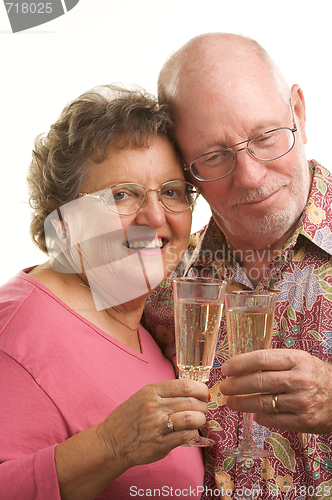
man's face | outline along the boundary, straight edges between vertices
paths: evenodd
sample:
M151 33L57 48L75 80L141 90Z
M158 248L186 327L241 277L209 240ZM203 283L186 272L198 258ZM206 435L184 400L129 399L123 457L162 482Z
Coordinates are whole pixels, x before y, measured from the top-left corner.
M272 245L287 235L300 216L306 202L310 185L310 177L304 153L305 134L304 129L304 104L301 90L295 85L292 90L292 100L298 129L294 148L286 155L276 160L266 162L257 160L244 151L237 154L235 168L230 175L218 181L202 182L193 179L210 205L214 216L219 226L234 246L253 249L263 248ZM277 93L275 84L269 72L261 68L241 78L236 75L236 69L232 68L227 76L223 71L222 80L225 84L218 83L218 70L210 80L208 74L191 82L172 105L177 137L185 162L188 166L194 158L211 151L223 149L276 128L283 127L293 128L293 118L289 104Z

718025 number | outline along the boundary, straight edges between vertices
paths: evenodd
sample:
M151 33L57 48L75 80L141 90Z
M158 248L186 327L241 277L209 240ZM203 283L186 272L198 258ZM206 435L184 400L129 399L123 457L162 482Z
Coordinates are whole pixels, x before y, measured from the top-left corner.
M16 8L16 13L29 14L27 13L36 14L40 14L45 13L49 14L52 13L52 2L47 2L49 3L23 3L20 5L17 3L6 3L7 14L8 13L9 13L11 9L15 10Z

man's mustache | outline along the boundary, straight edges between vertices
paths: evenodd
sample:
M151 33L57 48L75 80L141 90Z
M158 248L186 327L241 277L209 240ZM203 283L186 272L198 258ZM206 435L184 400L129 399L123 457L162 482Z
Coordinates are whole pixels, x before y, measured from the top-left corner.
M262 199L267 198L273 194L280 189L284 188L288 184L285 180L279 183L272 186L261 186L253 190L244 190L241 195L233 199L230 205L232 208L238 205L252 202L261 200Z

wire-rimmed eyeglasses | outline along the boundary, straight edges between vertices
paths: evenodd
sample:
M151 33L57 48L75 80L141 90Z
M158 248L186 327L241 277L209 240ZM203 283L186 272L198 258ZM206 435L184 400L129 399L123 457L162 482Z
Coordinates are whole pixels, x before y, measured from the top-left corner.
M115 185L109 188L101 194L97 194L79 193L79 196L88 196L100 200L112 211L120 215L131 215L137 212L144 204L146 200L148 192L155 191L158 195L159 200L167 211L178 213L185 211L193 206L199 195L199 190L195 186L188 182L180 180L175 180L163 184L159 189L145 189L142 185L134 183L124 183Z
M295 141L295 133L297 130L293 108L291 107L293 122L293 128L283 127L271 130L251 139L246 140L224 149L210 152L196 158L188 165L183 165L184 170L190 170L191 174L198 180L202 182L207 182L221 179L227 176L234 170L236 162L236 156L240 151L247 150L250 155L254 158L261 161L270 161L275 160L287 154L294 147ZM237 150L233 149L244 144L247 145Z

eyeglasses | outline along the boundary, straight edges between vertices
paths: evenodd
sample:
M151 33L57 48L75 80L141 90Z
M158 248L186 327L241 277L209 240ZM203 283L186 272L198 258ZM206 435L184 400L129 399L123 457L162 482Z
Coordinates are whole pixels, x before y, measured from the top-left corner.
M129 183L118 184L107 189L104 193L100 195L83 193L79 193L79 196L88 196L100 200L112 211L120 215L131 215L137 212L144 205L148 192L155 191L158 195L159 200L166 209L171 212L183 212L193 206L199 195L199 190L189 182L176 180L165 183L158 189L145 189L141 184Z
M240 151L247 150L250 155L257 160L266 161L271 161L279 158L287 154L294 147L295 141L295 133L297 129L295 118L292 106L291 107L293 118L293 128L282 127L268 131L254 138L236 144L228 148L207 153L196 158L187 166L183 166L184 170L190 170L191 174L198 180L202 182L207 182L221 179L229 175L234 169L236 162L236 156ZM234 148L243 144L247 145L235 151Z

